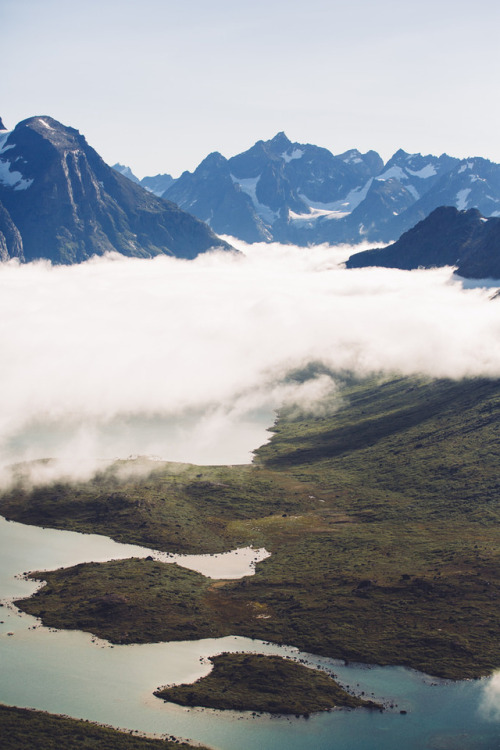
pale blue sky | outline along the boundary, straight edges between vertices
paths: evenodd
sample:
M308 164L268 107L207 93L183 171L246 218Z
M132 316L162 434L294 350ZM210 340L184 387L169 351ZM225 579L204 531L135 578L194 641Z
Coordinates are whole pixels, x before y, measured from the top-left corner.
M67 0L0 0L0 27L2 31L2 74L0 78L0 114L9 129L26 116L47 114L80 130L108 163L127 163L139 177L165 171L177 176L185 169L193 169L209 152L218 150L228 157L283 129L291 140L325 146L336 154L353 147L365 151L373 147L386 159L400 146L408 151L466 156L478 155L500 162L499 46L500 6L496 0L414 0L404 3L400 0L255 0L251 3L225 0L88 0L77 4Z

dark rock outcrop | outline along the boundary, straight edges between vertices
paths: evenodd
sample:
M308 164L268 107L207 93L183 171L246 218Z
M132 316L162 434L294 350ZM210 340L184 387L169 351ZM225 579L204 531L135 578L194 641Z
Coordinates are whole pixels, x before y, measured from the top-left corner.
M500 218L485 219L477 209L459 211L454 207L440 207L410 230L403 234L398 241L384 248L369 250L352 255L346 263L347 268L378 266L405 269L428 268L444 266L455 266L459 275L468 278L487 278L500 279Z

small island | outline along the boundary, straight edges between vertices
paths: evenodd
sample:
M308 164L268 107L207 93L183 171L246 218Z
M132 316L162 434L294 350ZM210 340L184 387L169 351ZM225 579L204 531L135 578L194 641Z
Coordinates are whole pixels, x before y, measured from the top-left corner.
M160 688L154 694L167 702L172 702L185 706L192 706L243 711L264 712L275 714L291 714L307 716L311 713L338 707L356 708L361 707L381 709L381 706L372 701L362 699L349 693L338 685L333 678L324 672L278 656L269 656L235 653L224 653L210 659L214 669L206 676L191 684Z

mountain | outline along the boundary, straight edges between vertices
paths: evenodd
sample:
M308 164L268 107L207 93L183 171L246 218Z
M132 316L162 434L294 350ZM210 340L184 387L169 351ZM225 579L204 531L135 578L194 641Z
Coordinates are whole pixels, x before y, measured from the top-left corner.
M358 205L361 187L378 172L384 163L374 151L364 155L354 150L335 158L328 150L316 146L293 143L281 131L270 141L259 141L248 151L228 159L217 152L209 155L193 173L186 172L164 193L165 197L207 222L216 232L230 234L250 242L262 240L297 241L297 236L305 233L311 235L309 228L326 215L333 219L345 214L344 199ZM303 245L310 240L305 238Z
M292 143L282 131L269 141L259 141L247 151L227 159L218 152L210 154L193 172L184 172L162 195L209 224L217 233L233 235L247 241L272 241L291 242L305 246L309 244L370 241L390 242L396 239L439 206L450 205L460 210L476 207L486 216L500 216L500 166L481 158L459 160L444 153L440 156L411 154L399 149L386 164L374 150L363 154L354 148L336 156L326 149L309 144Z
M410 230L404 233L398 241L384 248L365 251L352 255L346 263L347 268L378 266L404 269L427 268L452 265L457 267L457 273L466 278L489 278L500 279L500 218L484 218L477 209L459 210L454 207L440 207Z
M147 176L141 179L140 182L141 186L158 197L161 197L166 190L175 182L174 178L169 174L158 174L151 176Z
M116 163L111 167L121 174L136 184L140 184L140 181L128 166Z
M260 217L250 195L248 182L241 185L233 180L227 160L220 153L212 153L200 164L193 174L186 172L162 195L207 223L217 233L235 235L248 242L273 239L268 224Z
M14 257L27 261L45 257L55 263L71 264L113 250L128 256L147 257L164 254L190 259L213 247L230 248L213 234L207 226L175 205L155 196L108 166L77 130L63 125L50 117L31 117L18 124L14 131L0 131L0 254L3 260Z
M152 176L147 176L141 179L137 178L130 168L130 167L117 163L113 165L113 169L114 169L126 177L155 195L159 197L172 185L175 180L170 174L159 174Z

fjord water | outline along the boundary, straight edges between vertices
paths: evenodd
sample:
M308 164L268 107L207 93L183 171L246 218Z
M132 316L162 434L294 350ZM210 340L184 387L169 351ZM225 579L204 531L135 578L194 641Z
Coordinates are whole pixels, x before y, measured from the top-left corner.
M499 747L500 711L487 717L484 710L485 697L493 683L491 679L453 683L442 681L399 667L346 666L332 660L299 654L297 650L236 637L196 641L124 646L114 646L77 631L56 631L42 627L35 618L22 614L9 604L12 598L25 596L36 588L36 584L14 577L23 571L47 569L78 562L147 555L150 550L116 543L104 537L30 527L0 519L0 626L0 702L10 705L27 706L145 732L182 736L226 750L348 750L400 750L401 746L411 750L495 750ZM387 711L341 710L313 715L308 719L262 716L186 708L164 703L151 694L158 685L192 681L209 672L208 656L223 651L251 651L296 656L334 671L341 683L387 705ZM256 557L250 552L233 576L251 573L248 563ZM186 561L187 566L203 570L203 559ZM221 567L216 575L227 575Z

